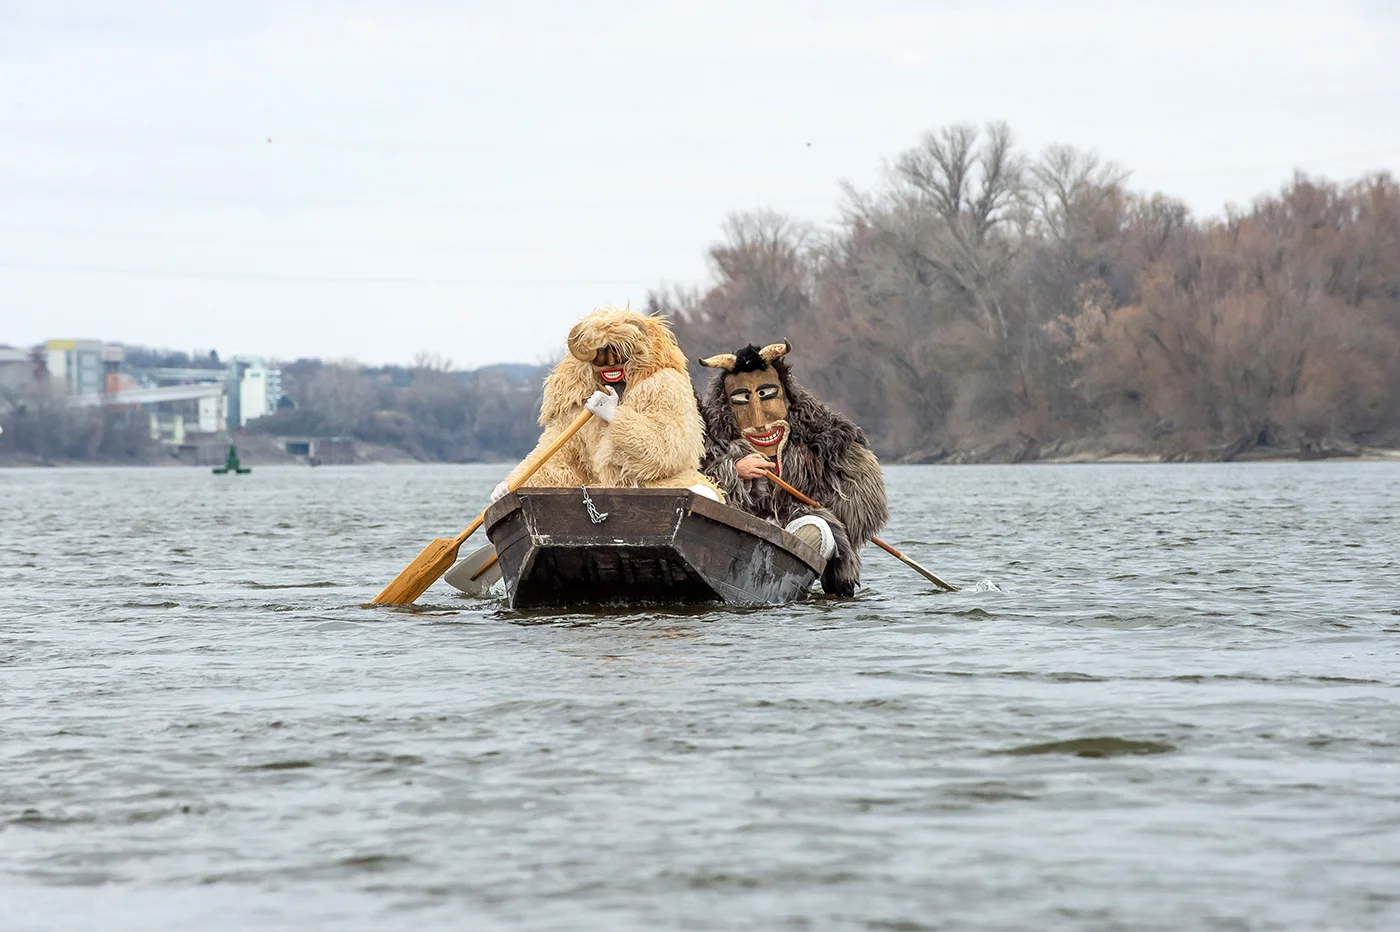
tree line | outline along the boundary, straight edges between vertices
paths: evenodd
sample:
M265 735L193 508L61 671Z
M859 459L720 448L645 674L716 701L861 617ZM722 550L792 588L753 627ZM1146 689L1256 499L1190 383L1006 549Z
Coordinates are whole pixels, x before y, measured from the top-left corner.
M733 215L709 255L714 285L656 290L647 305L671 316L691 357L791 336L799 378L859 421L883 456L921 461L1015 461L1078 453L1143 453L1170 459L1230 459L1259 449L1324 453L1359 445L1395 445L1400 437L1400 187L1388 173L1376 173L1342 184L1297 175L1278 192L1204 220L1167 195L1130 191L1126 171L1089 153L1058 145L1034 156L1019 150L1005 124L949 126L930 133L896 160L872 191L846 186L840 223L826 231L769 210Z
M1365 445L1400 446L1400 184L1383 171L1341 183L1297 175L1279 190L1213 218L1199 218L1167 194L1132 191L1125 170L1090 153L1059 145L1034 155L1018 148L1005 124L944 126L898 156L872 190L844 186L839 222L825 229L768 210L734 214L708 254L713 284L654 289L647 310L669 314L689 358L791 337L797 377L860 423L882 457L924 462L1019 461L1066 455L1144 454L1169 459L1230 459L1261 450L1326 454ZM281 365L283 392L295 403L247 429L282 435L343 436L396 447L421 460L516 459L534 444L544 366L502 366L460 372L442 359L423 354L407 367L379 367L306 358ZM152 453L146 425L127 413L68 407L37 384L0 398L5 420L0 450L57 458L138 458ZM126 348L131 364L218 367L218 355ZM695 366L697 387L712 374Z
M356 363L303 359L281 365L282 390L296 405L250 423L248 430L279 435L341 436L392 447L421 460L453 462L515 459L530 451L538 435L537 420L542 392L543 367L524 365L490 366L468 371L454 369L449 361L430 354L420 354L410 366L367 367Z
M150 458L157 445L151 440L147 418L96 407L72 406L65 397L48 390L39 382L19 388L8 386L0 387L0 455L10 455L45 463L61 460L117 462L141 462Z

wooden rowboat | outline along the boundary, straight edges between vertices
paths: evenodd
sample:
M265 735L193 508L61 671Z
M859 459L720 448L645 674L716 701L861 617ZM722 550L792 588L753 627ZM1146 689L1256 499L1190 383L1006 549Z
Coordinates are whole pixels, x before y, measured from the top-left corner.
M508 600L515 609L635 604L718 603L729 605L765 605L789 602L806 596L826 566L818 552L779 527L685 489L586 489L526 488L502 497L485 512L486 532L499 555Z

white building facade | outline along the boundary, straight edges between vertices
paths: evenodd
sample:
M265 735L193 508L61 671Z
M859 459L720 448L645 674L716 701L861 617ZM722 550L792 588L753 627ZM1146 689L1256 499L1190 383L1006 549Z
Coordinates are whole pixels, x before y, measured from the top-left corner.
M235 357L229 365L237 375L235 383L237 392L236 405L236 420L233 411L228 412L230 426L244 427L251 421L275 413L281 396L280 370L269 366L261 358Z

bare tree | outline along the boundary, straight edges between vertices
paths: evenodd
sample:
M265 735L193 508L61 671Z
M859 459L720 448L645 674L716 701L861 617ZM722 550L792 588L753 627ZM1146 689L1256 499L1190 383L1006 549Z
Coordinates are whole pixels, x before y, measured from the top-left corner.
M935 131L897 158L883 183L869 192L847 186L843 224L827 237L770 215L746 215L726 225L724 241L710 252L716 280L710 288L654 294L654 306L677 314L683 341L698 350L796 334L808 382L855 416L887 454L923 456L974 449L1015 458L1055 444L1103 436L1167 454L1227 456L1261 443L1317 445L1400 436L1400 250L1400 191L1391 177L1377 174L1345 187L1299 180L1222 221L1197 221L1178 200L1126 190L1127 171L1091 153L1053 145L1032 162L1018 154L1004 125L984 127L954 126Z

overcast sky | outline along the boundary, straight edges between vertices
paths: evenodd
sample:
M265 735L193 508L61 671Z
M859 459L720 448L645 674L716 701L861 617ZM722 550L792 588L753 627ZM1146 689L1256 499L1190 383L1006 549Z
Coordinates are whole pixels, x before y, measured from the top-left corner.
M1280 186L1295 168L1339 178L1400 166L1400 0L1096 2L881 0L470 3L445 0L243 0L223 5L167 0L0 0L0 341L24 346L51 337L88 337L181 349L401 363L426 350L464 365L541 359L557 350L569 325L594 305L643 302L649 286L706 280L705 252L729 212L767 206L825 223L837 216L840 180L867 186L926 130L951 122L1004 119L1031 152L1058 141L1093 150L1131 170L1133 187L1166 191L1207 215Z

